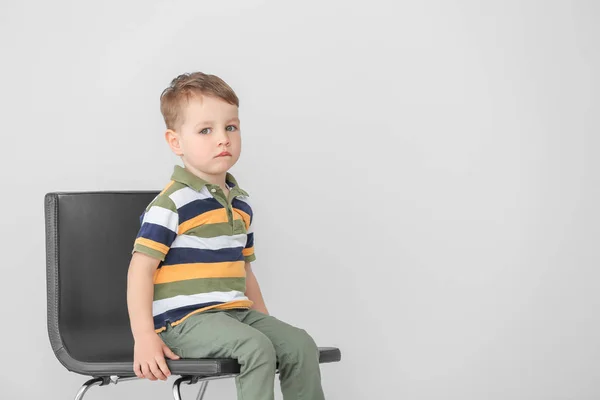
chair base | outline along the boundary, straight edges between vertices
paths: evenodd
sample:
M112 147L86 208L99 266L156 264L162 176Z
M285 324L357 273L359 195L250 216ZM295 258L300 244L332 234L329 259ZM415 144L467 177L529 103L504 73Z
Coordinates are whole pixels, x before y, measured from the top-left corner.
M194 376L182 376L177 379L176 380L173 385L173 394L174 400L181 400L180 386L183 382L189 385L195 384L201 381L201 384L197 396L197 400L202 400L206 390L208 383L208 381L213 380L221 379L230 378L237 376L237 374L226 374L228 375L212 376L208 377Z
M100 386L104 386L108 385L112 383L116 384L121 381L126 381L140 379L135 376L120 377L115 375L111 375L113 376L108 376L96 377L89 380L83 384L76 395L75 400L82 400L86 392L92 387L97 385Z
M93 378L84 383L78 392L75 398L75 400L82 400L85 394L92 386L99 385L101 386L106 384L104 378Z
M234 377L238 374L230 374L226 375L206 377L198 376L181 376L175 380L172 391L174 400L182 400L181 395L180 387L183 382L190 385L200 382L201 384L197 395L196 400L202 400L206 391L209 380L221 379ZM135 377L121 377L112 375L114 376L97 377L89 380L82 385L75 397L75 400L82 400L87 391L94 386L105 386L111 383L117 384L118 382L123 381L136 380L141 378Z

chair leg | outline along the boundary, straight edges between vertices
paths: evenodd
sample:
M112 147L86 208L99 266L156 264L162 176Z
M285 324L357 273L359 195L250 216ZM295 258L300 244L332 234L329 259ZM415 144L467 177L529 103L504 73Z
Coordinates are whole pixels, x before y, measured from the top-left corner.
M181 383L185 381L189 383L190 379L187 377L182 376L178 378L174 381L173 388L173 394L174 400L182 400L181 397L180 387Z
M93 386L98 385L102 385L105 379L101 378L93 378L84 383L78 392L75 398L75 400L81 400L86 392Z
M182 383L186 383L189 385L198 382L198 377L182 376L176 379L173 385L173 394L174 400L182 400L181 395L180 387ZM201 381L201 383L197 397L197 400L202 400L206 390L208 382L206 381Z
M208 381L202 381L200 385L199 391L197 395L197 400L202 400L206 391L207 385L208 385Z

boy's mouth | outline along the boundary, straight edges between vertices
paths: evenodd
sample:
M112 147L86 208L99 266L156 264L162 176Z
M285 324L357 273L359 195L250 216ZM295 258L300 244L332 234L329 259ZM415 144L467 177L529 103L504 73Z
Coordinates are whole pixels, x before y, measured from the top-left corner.
M231 156L231 154L229 152L225 151L221 153L216 156L216 157Z

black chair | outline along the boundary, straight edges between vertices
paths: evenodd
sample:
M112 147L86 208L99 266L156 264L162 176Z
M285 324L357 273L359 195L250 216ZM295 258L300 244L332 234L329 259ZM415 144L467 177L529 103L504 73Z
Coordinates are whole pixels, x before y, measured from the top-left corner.
M133 339L130 328L126 299L127 275L132 246L140 225L139 218L144 209L158 193L153 191L49 193L45 196L48 332L52 348L59 361L70 371L91 377L80 389L75 399L82 399L86 391L94 385L102 386L123 381L137 379L133 371ZM197 399L203 399L208 380L234 377L240 372L240 366L235 359L182 359L166 361L173 375L178 376L173 385L173 395L176 400L181 400L180 385L201 382ZM320 348L320 363L338 362L342 358L338 348Z

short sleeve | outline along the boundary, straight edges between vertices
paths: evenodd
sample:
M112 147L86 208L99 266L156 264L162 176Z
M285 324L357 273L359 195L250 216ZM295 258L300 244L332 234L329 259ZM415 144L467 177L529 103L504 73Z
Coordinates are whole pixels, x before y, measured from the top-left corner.
M254 248L254 213L248 198L249 197L245 196L240 198L241 202L236 202L236 207L243 211L244 217L245 223L246 221L247 238L245 246L243 250L243 254L245 262L251 262L256 260Z
M177 235L179 218L176 206L168 196L160 195L149 205L141 217L141 226L134 243L132 254L137 251L145 254L149 256L163 261Z
M256 258L254 250L254 236L252 220L251 221L249 225L247 235L247 239L245 247L243 250L243 255L246 262L252 262L256 260Z

